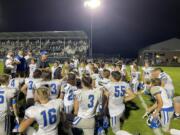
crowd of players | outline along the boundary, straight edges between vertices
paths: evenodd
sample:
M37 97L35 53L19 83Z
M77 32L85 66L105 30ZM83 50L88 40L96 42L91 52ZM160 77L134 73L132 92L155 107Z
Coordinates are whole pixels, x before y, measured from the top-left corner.
M148 61L144 65L142 74L139 66L134 62L130 67L130 72L122 61L117 61L113 63L101 61L86 60L80 61L78 59L74 59L61 63L57 61L50 67L49 63L43 58L47 58L44 52L41 57L42 60L37 67L36 60L32 57L29 63L29 72L21 73L6 72L9 73L0 75L0 135L13 134L11 133L33 135L57 135L62 134L73 135L79 135L83 133L85 135L103 135L107 134L109 126L112 128L112 132L116 135L130 135L132 134L120 129L120 119L124 119L124 115L126 112L126 104L142 94L148 94L155 104L148 108L146 114L148 117L148 125L153 128L159 128L159 121L161 125L163 133L170 132L170 124L173 117L178 119L180 116L179 97L174 98L174 93L175 91L171 77L160 68L149 67ZM177 135L179 135L178 131L173 131ZM14 65L21 63L17 60L18 63L14 63Z

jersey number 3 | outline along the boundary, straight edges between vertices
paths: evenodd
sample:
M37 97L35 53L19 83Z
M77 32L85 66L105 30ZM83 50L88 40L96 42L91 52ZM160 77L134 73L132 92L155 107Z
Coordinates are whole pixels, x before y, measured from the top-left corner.
M41 112L41 114L43 117L44 123L44 127L46 127L49 123L50 125L56 123L57 119L56 113L56 109L52 108L53 109L48 110L48 112L44 111Z
M89 98L89 101L88 108L92 108L94 105L94 95L89 95L88 100Z

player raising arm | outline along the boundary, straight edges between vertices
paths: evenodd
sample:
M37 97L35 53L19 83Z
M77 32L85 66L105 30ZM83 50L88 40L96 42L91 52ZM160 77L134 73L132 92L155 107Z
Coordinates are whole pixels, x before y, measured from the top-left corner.
M37 104L26 109L25 113L25 117L23 121L21 123L19 128L19 132L21 133L23 132L35 121L38 123L39 127L38 131L37 131L36 135L58 135L58 129L57 127L59 123L60 119L60 115L62 108L62 100L60 99L49 100L49 89L46 87L41 87L35 90L35 100L37 103Z

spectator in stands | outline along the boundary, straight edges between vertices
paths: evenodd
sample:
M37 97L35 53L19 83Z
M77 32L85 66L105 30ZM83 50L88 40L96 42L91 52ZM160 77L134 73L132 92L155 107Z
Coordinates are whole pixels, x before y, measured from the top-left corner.
M37 68L38 68L43 71L49 71L50 70L50 66L48 60L48 56L46 51L43 51L39 54L41 55L40 58L37 63Z
M7 74L11 75L13 79L15 76L16 70L18 62L14 60L14 55L12 51L10 51L12 50L8 51L7 55L4 61L5 65L4 63L5 67L4 65L4 72Z
M21 77L25 77L28 69L27 66L28 68L26 60L24 57L24 53L21 49L18 53L19 54L15 57L15 61L17 61L17 75Z

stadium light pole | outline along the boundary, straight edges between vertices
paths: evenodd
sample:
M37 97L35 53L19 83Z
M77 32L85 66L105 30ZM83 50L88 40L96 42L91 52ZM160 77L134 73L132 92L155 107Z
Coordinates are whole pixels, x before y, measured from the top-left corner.
M85 0L84 3L84 7L90 9L91 11L91 19L90 34L90 57L94 56L93 55L93 22L94 18L93 11L99 7L100 7L101 3L101 1L99 0Z

